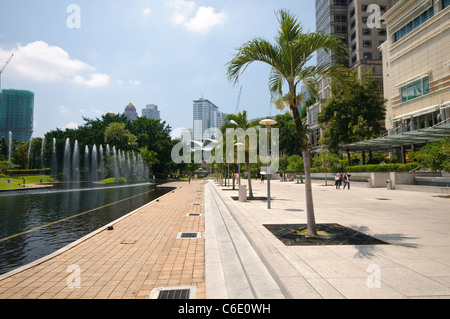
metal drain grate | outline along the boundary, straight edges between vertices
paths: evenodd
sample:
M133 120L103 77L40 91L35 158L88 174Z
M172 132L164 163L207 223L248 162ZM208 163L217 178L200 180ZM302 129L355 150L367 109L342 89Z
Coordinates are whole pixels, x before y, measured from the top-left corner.
M192 206L204 206L202 204L194 203L193 202Z
M171 300L196 299L196 286L187 286L185 287L162 287L154 288L151 292L149 298L152 299Z
M202 215L203 214L195 213L189 213L185 216L190 217L201 217Z
M161 291L158 297L158 299L189 299L190 294L190 290L188 289L184 289L182 290L171 290Z
M179 239L197 239L201 238L201 233L199 232L179 232L176 238Z

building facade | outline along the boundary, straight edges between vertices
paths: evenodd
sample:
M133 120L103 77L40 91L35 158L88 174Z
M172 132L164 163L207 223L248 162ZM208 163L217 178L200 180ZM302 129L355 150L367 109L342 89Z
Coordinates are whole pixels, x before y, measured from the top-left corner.
M2 90L0 104L0 139L3 137L8 140L10 131L12 134L12 138L18 142L28 142L32 136L33 132L34 110L34 93L29 91L17 90Z
M353 68L358 71L358 75L362 71L367 72L373 66L374 76L380 87L380 94L382 94L383 83L382 56L378 48L386 39L386 30L385 25L374 23L374 19L378 18L394 5L397 0L316 0L316 30L320 31L340 37L348 49L348 55L344 60L340 60L330 52L328 53L323 50L317 51L317 65L322 66L340 64ZM320 150L319 143L322 133L317 118L318 113L321 111L321 107L331 95L329 79L325 77L318 77L318 101L307 109L308 118L307 123L311 130L310 137L310 143L313 149L317 151Z
M384 58L384 79L387 104L387 111L386 126L392 134L431 127L445 120L450 118L450 0L412 0L408 1L402 0L382 17L387 26L388 40L380 47Z
M153 104L149 104L151 105L147 105L145 109L142 110L142 116L147 118L150 119L159 120L161 119L160 115L160 111L158 110L158 106Z
M387 114L385 123L388 133L381 138L342 146L343 150L356 152L367 151L389 152L403 163L408 161L407 154L411 151L415 151L428 143L440 140L450 135L450 0L401 0L381 17L387 27L387 40L379 47L383 57L384 94L387 101Z
M407 134L450 123L450 0L402 0L382 17L387 27L388 40L381 46L384 66L384 88L387 105L386 127L390 136L401 134ZM405 159L405 153L415 149L422 144L413 142L398 150L397 157Z
M214 138L214 129L219 129L223 124L223 120L226 114L219 111L219 108L207 99L201 99L194 101L193 110L193 140L200 141L204 138Z
M124 111L124 115L132 122L137 120L138 116L138 114L136 110L136 107L131 103L129 103L126 107Z

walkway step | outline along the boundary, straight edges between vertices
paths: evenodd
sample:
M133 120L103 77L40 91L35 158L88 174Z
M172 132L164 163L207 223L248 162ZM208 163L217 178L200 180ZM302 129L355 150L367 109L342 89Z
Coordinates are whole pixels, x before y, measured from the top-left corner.
M245 235L230 213L227 207L216 191L209 182L205 187L205 199L206 211L210 212L209 216L205 216L206 230L206 235L208 239L206 242L206 267L207 299L225 298L236 299L265 299L284 298L279 287L255 251Z

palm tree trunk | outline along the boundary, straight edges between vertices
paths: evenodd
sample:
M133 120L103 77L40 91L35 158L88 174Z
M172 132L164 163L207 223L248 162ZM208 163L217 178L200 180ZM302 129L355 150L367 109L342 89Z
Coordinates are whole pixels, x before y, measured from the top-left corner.
M307 141L306 133L305 133L298 109L298 107L291 107L295 121L296 126L300 139L300 144L302 152L304 164L305 174L305 193L307 216L307 234L310 236L317 236L317 229L315 219L314 206L313 201L311 179L311 174L310 153Z
M247 175L249 190L249 198L252 199L253 197L252 187L251 178L251 173L250 166L251 165L247 164Z
M252 185L251 182L251 176L250 171L251 173L250 164L249 153L247 152L246 151L245 158L247 170L248 187L249 189L249 198L252 199L253 199Z

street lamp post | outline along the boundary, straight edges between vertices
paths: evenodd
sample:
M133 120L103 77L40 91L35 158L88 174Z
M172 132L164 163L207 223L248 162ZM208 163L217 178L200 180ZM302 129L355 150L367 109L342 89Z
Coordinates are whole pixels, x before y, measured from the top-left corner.
M260 125L264 126L268 129L268 133L267 138L268 136L267 145L267 168L266 172L267 180L267 208L271 210L271 203L270 184L271 177L270 172L270 158L269 156L270 148L269 144L270 136L271 125L275 125L278 123L274 120L270 119L266 119L259 122Z
M239 201L246 201L247 199L246 191L245 188L244 190L245 186L241 186L241 172L240 168L239 151L237 156L238 162L238 166L239 174L238 172L239 180ZM245 151L245 145L242 143L235 143L237 144L233 144L238 147L236 148L243 147Z
M239 184L239 189L241 185L241 173L240 166L239 155L238 158L238 168ZM233 144L239 148L240 147L242 147L246 146L242 143L235 143L237 144Z

